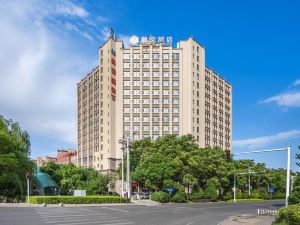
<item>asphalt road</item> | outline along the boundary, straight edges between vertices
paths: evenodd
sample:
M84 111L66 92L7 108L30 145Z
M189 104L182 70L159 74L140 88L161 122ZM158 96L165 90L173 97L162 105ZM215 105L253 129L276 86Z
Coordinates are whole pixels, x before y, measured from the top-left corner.
M243 214L255 214L258 208L268 208L271 202L267 202L251 203L211 203L189 204L169 204L154 206L136 206L132 205L124 206L108 206L86 207L63 207L15 208L8 208L4 207L0 208L0 225L41 225L43 224L52 225L129 225L133 224L140 225L216 225L220 222L231 216ZM272 201L272 209L278 208L283 205L283 201Z

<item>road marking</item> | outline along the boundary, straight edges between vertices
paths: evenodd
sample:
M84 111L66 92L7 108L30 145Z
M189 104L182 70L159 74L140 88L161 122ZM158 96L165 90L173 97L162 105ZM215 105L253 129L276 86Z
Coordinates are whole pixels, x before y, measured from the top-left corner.
M42 218L49 218L64 217L76 217L91 216L97 216L102 217L100 216L104 216L107 214L81 214L67 215L63 214L59 215L50 214L46 214L44 215L38 215Z
M101 221L90 221L86 222L76 223L71 223L71 225L77 225L88 224L92 224L97 223L101 225L123 225L130 224L134 224L134 222L130 222L116 223L109 223L101 224ZM56 224L59 225L67 225L65 224Z
M72 222L99 222L97 223L103 222L120 222L122 221L127 222L123 219L117 220L108 220L112 218L108 218L104 221L102 219L97 221L89 221L92 219L86 218L87 219L73 220L65 220L61 221L63 220L51 221L44 221L49 224L64 223L70 223L71 221L71 224L76 224Z
M126 212L129 213L129 211L118 209L107 207L101 207L103 208L113 210L122 212Z

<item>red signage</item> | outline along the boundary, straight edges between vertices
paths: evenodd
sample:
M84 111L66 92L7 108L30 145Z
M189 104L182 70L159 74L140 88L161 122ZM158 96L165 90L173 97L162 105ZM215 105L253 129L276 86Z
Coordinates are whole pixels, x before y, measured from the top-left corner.
M112 58L111 61L112 64L115 65L116 65L116 62L114 58Z
M116 79L115 78L111 78L111 80L112 84L116 85Z
M115 76L116 74L116 70L113 66L111 69L112 69L112 72Z
M116 90L113 86L111 89L111 90L113 94L116 94Z

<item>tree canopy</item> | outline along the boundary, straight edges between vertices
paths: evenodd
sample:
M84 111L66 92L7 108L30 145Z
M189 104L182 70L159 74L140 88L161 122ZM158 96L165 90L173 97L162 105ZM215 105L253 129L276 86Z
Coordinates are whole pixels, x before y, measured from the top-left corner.
M33 165L29 158L30 154L30 139L29 135L26 131L22 131L18 123L11 120L7 120L2 116L0 116L0 191L1 199L14 198L22 198L26 192L25 177L27 173L32 171Z

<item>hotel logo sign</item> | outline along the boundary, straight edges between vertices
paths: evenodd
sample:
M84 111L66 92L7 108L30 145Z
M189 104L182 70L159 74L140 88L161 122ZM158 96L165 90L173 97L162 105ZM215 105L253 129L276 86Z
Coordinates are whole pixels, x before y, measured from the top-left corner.
M140 44L145 45L149 45L158 44L170 46L172 45L172 37L166 37L166 38L162 36L158 37L157 38L152 36L148 37L141 37L141 40L139 40L139 37L135 35L134 35L130 37L130 45L134 46Z

